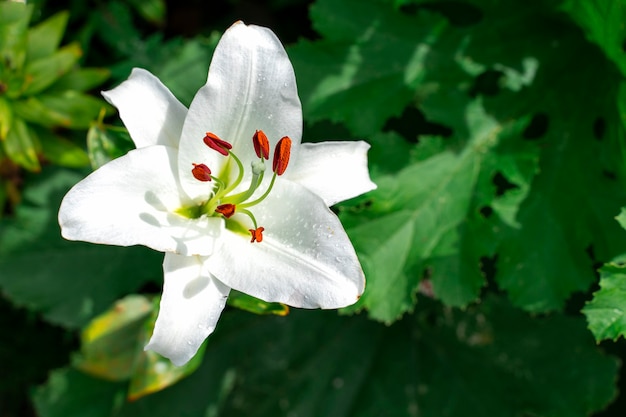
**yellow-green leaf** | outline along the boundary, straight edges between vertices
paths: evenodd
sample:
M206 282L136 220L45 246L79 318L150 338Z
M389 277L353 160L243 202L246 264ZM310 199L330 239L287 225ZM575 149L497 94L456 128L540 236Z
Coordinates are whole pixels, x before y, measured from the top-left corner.
M12 161L26 169L32 171L37 172L41 169L37 155L38 141L36 137L23 120L19 118L13 118L12 128L9 131L5 140L1 142L7 155Z
M289 306L279 303L272 303L264 301L243 293L233 290L229 296L227 303L231 306L256 314L269 314L283 316L287 315L289 312Z
M11 127L13 116L13 112L11 107L5 98L0 97L0 141L6 138Z
M81 354L75 361L74 366L83 371L101 378L114 381L128 379L133 373L136 357L142 341L138 336L142 331L146 319L151 313L153 305L147 298L137 295L131 295L119 301L109 310L95 318L83 331L81 335Z

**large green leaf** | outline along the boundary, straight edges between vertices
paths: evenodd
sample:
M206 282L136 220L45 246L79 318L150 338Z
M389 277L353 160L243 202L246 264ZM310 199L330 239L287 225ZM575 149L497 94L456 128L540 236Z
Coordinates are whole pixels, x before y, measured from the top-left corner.
M295 311L287 317L274 319L227 311L208 343L204 362L197 372L169 389L127 404L116 402L115 385L94 380L85 383L85 377L76 373L56 373L49 383L37 391L34 399L41 416L59 416L71 409L81 410L86 415L98 415L99 410L110 410L116 403L120 416L147 416L196 415L227 416L252 415L260 417L281 415L316 416L425 416L501 417L526 415L585 416L605 406L615 395L614 380L618 365L616 360L600 353L586 330L582 319L557 316L534 319L502 302L489 299L481 306L464 313L428 308L428 313L411 316L389 327L358 317L339 317L333 312ZM65 396L52 396L62 381L65 387ZM89 403L97 390L103 390L98 404Z
M0 288L14 303L42 313L47 320L72 328L83 326L94 316L104 310L120 296L136 290L149 281L160 282L162 274L161 269L162 258L160 254L142 247L122 248L66 241L61 238L57 218L58 209L62 197L68 189L83 177L78 173L61 169L45 168L40 175L32 178L26 183L21 204L17 207L15 216L0 220Z
M522 159L527 157L523 147L510 146L510 142L515 140L524 124L524 120L504 126L485 113L480 101L476 101L467 107L466 121L470 137L460 141L462 147L457 151L439 152L425 159L416 161L397 173L376 178L378 189L370 194L371 205L366 212L353 214L349 211L342 213L342 218L361 258L368 282L366 291L358 303L347 310L352 311L366 307L372 317L389 323L413 307L416 288L427 269L436 296L451 305L463 306L477 298L480 289L486 282L480 271L480 258L493 255L494 247L489 229L493 224L478 214L478 206L497 200L490 180L502 160L514 165L516 158Z
M425 63L439 35L447 26L445 20L438 16L428 13L421 13L415 17L408 17L394 11L380 2L352 0L337 2L330 0L319 0L312 6L311 15L315 29L325 37L322 41L302 41L288 50L298 76L300 93L306 118L309 122L321 119L330 119L336 122L342 122L356 135L370 134L382 128L388 117L400 115L404 107L411 102L415 94L413 90L422 79L427 69Z
M623 23L626 18L626 2L623 0L566 0L562 7L585 31L588 38L599 45L610 59L613 60L623 74L626 75L626 57L624 57L624 43L626 36L626 28Z

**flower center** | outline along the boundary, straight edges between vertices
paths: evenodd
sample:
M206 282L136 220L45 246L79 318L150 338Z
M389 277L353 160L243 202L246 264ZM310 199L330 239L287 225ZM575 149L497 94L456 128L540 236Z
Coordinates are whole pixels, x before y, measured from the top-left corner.
M195 179L202 182L214 181L215 185L209 198L198 206L183 207L175 211L179 214L189 218L197 218L203 215L212 216L222 216L226 221L227 228L245 233L246 228L251 237L251 242L262 242L264 227L258 225L255 216L250 209L263 201L270 193L277 177L283 174L287 168L290 156L291 139L286 136L279 140L275 148L272 165L273 175L267 188L258 198L252 198L262 185L265 172L265 161L269 159L269 140L262 130L257 130L252 137L252 144L259 160L253 160L250 167L252 175L248 188L244 191L234 192L244 178L245 169L240 159L232 151L232 145L228 142L223 140L213 133L207 132L203 140L208 147L235 162L238 171L236 177L233 181L229 181L230 176L226 175L226 180L213 175L209 167L202 163L194 163L191 172ZM237 214L241 214L247 217L254 228L247 228L233 218Z

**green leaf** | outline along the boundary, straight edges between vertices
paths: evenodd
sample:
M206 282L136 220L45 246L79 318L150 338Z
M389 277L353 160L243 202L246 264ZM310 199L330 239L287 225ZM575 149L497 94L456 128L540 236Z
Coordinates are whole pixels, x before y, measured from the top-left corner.
M33 395L33 402L38 411L38 415L42 417L109 417L115 414L124 398L125 384L104 381L92 378L76 370L65 368L51 373L46 385L36 390Z
M103 68L82 68L66 73L47 89L46 93L54 93L61 92L65 90L72 90L80 92L88 91L100 85L110 77L110 70Z
M62 48L53 54L28 63L25 68L26 78L23 94L27 96L36 94L47 88L76 65L79 59L82 55L82 51L78 43L73 43Z
M566 0L562 6L563 10L570 14L573 20L577 22L584 30L589 40L599 45L607 56L618 66L623 75L626 75L626 59L624 56L623 45L626 38L626 28L623 23L626 19L626 3L622 0Z
M90 128L87 134L87 143L89 159L94 170L114 159L125 154L135 147L126 130L121 131L117 129L108 128L98 123L94 123Z
M492 233L488 230L493 226L477 215L472 219L474 223L465 222L474 209L474 198L482 193L487 194L479 204L495 201L496 197L491 188L490 178L496 168L493 153L507 155L514 162L516 148L507 145L525 124L524 120L503 127L484 111L479 100L467 107L466 119L470 135L460 152L445 151L423 159L419 158L419 145L416 154L417 160L396 174L375 178L378 189L368 195L372 204L365 213L342 213L342 219L361 259L368 283L364 295L356 305L345 310L352 311L367 308L371 317L390 323L413 308L415 292L422 277L427 274L432 281L436 297L451 305L464 306L477 298L480 289L486 282L480 271L480 257L493 255Z
M256 314L269 314L283 316L287 315L289 312L289 307L283 304L266 302L246 294L232 290L227 301L227 305Z
M38 157L38 141L33 132L21 118L13 118L11 128L8 132L6 139L0 142L3 146L5 153L12 161L30 171L37 172L41 169Z
M330 0L319 0L311 7L311 16L315 29L325 38L319 42L302 41L288 50L298 76L300 95L302 99L305 118L309 121L324 119L345 123L354 135L368 135L381 129L388 117L401 115L403 109L414 97L414 88L420 83L426 71L425 64L439 36L447 25L444 19L425 12L413 17L400 14L381 2L352 0L337 2Z
M512 120L531 119L528 127L511 144L513 164L497 153L485 163L491 167L492 181L502 195L494 201L478 196L477 203L497 214L502 224L493 224L492 238L497 256L495 280L508 293L515 304L531 311L541 312L562 308L572 292L587 290L595 278L593 264L617 256L626 246L626 236L616 229L611 219L626 197L624 182L624 128L620 125L615 105L621 77L596 47L585 40L580 30L566 20L555 19L555 3L534 1L512 14L510 2L494 2L477 0L470 3L483 16L478 23L446 32L440 40L448 57L432 69L419 89L420 105L429 120L452 127L455 133L466 131L466 127L458 113L474 94L482 96L485 110L502 124ZM592 66L581 66L579 62L594 62ZM532 143L539 152L526 150ZM590 97L582 105L579 97Z
M0 67L0 74L8 70L20 70L25 61L26 57L27 37L26 37L28 26L33 9L33 5L26 5L22 3L8 1L0 2L0 59L2 63Z
M482 305L469 309L467 313L428 306L421 314L409 317L391 326L385 326L360 317L339 317L333 312L296 310L286 317L258 316L236 311L225 312L216 331L209 339L203 364L195 373L164 391L119 405L118 416L155 417L178 415L253 415L259 417L282 415L315 416L404 416L417 414L424 417L456 416L471 417L537 415L583 417L603 408L614 398L618 361L600 352L585 328L583 319L561 316L532 318L500 301L488 297ZM104 390L101 400L108 397L109 403L89 404L86 400L92 396L76 386L84 380L80 375L66 373L64 381L69 388L76 387L83 395L59 397L55 400L42 394L49 391L54 381L39 389L35 398L38 411L58 416L72 402L86 413L112 409L116 399L111 389ZM91 390L113 386L90 380Z
M57 214L61 199L70 186L82 179L82 175L71 171L45 167L40 175L31 177L25 185L21 204L16 207L15 217L0 220L0 286L3 292L13 303L42 313L46 320L71 328L78 328L84 325L92 318L110 306L113 301L151 281L162 282L162 255L143 247L115 247L62 240L60 236Z
M626 255L621 255L600 268L600 290L594 293L593 299L583 308L583 312L587 318L589 327L598 342L605 339L617 340L621 336L626 337Z
M166 5L164 0L130 0L129 2L139 13L144 19L154 24L161 25L165 24Z
M89 158L86 152L82 147L67 139L57 135L48 130L42 129L38 129L38 135L43 156L46 160L56 165L72 168L83 168L88 166L90 162Z
M28 30L28 34L27 57L30 62L36 61L50 56L56 51L59 46L65 30L69 16L69 12L66 11L58 13Z
M45 127L55 127L59 126L74 129L84 129L88 128L98 115L103 108L107 110L112 108L101 99L89 95L74 91L65 91L63 92L39 95L36 97L30 97L13 103L15 113L27 121Z

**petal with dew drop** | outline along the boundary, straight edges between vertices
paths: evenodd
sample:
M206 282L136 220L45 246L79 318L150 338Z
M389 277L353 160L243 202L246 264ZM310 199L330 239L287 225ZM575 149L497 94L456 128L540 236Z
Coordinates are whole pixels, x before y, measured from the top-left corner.
M196 256L184 256L166 253L164 261L164 285L158 317L156 321L153 334L145 349L154 351L165 357L169 358L175 365L180 366L189 361L196 353L199 347L214 329L226 302L230 289L214 277L203 267L204 258Z
M222 235L223 244L207 260L208 268L220 281L237 290L269 302L281 302L295 307L310 308L340 308L355 303L363 292L365 284L364 275L353 247L338 218L328 208L322 199L298 184L287 181L279 181L268 198L254 209L258 224L265 228L263 242L250 243L249 236L226 229Z
M302 113L293 68L280 41L269 29L237 22L225 32L215 50L210 67L207 82L198 92L192 102L183 129L180 145L179 161L181 168L200 161L208 165L218 177L223 178L222 170L226 159L218 153L207 148L202 140L207 132L211 132L233 145L232 151L243 161L246 169L250 161L257 159L252 140L256 130L264 130L272 148L282 136L289 136L293 142L292 154L295 159L302 132ZM185 169L180 172L181 184L189 195L199 195L197 190L201 187Z

